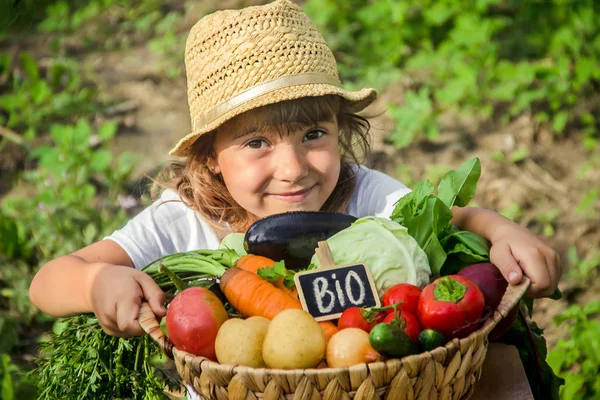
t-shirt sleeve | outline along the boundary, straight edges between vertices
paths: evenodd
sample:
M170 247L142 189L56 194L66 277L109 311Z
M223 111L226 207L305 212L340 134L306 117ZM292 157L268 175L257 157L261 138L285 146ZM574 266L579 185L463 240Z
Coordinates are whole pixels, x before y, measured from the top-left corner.
M120 245L127 253L131 259L136 269L140 269L159 257L177 252L182 252L199 249L216 249L219 244L218 236L214 228L182 202L178 194L167 189L160 198L133 218L124 227L104 238L113 241Z
M348 213L359 218L366 216L373 216L390 218L396 202L402 197L411 191L408 187L395 179L381 172L362 166L356 166L356 185L355 192L348 207Z

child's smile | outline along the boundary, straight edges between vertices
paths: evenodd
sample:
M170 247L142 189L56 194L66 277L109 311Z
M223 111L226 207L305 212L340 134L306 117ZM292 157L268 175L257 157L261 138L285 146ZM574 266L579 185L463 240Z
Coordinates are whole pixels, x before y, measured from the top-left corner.
M280 193L267 194L279 200L286 202L292 203L296 203L300 202L308 197L312 192L316 185L303 189L300 189L296 191L292 191Z
M217 157L217 169L222 175L226 185L235 201L242 207L258 217L289 211L316 211L320 209L333 191L338 181L341 161L338 146L338 127L335 119L308 126L297 126L279 129L271 128L257 128L260 116L260 112L253 112L225 123L217 132L215 146Z

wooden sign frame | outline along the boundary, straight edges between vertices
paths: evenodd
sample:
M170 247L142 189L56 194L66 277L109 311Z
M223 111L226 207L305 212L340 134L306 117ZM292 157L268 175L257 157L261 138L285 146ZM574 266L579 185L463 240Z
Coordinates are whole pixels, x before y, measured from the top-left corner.
M296 273L294 277L294 281L303 310L309 312L304 292L299 280L300 276L322 273L324 269L331 270L342 269L351 266L360 266L364 267L368 282L367 286L371 289L375 301L375 305L371 307L381 307L381 302L372 275L369 268L365 263L359 262L350 264L336 265L335 264L332 254L327 242L321 241L315 251L320 263L321 268L317 269L307 270ZM342 313L331 314L315 317L315 321L325 321L339 318Z

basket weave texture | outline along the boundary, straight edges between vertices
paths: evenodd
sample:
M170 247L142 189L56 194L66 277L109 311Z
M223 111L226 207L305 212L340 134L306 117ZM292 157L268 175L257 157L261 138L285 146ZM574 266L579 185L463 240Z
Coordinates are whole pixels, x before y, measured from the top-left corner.
M358 365L347 368L326 368L320 369L286 370L224 365L177 349L160 328L158 321L146 302L142 306L139 319L141 326L161 348L165 354L175 361L178 372L185 383L193 386L203 399L257 400L344 400L348 399L363 400L384 399L388 400L421 399L436 400L469 399L480 376L488 345L488 335L518 302L531 284L526 277L519 285L509 285L498 308L480 329L463 339L455 339L433 351L385 361Z

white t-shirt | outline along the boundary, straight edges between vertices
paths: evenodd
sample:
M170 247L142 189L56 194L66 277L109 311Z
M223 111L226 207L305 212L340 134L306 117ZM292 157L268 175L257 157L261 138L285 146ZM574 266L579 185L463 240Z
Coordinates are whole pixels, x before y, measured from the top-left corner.
M123 248L131 258L135 268L140 269L152 261L164 255L200 249L218 249L223 232L218 236L215 230L206 220L184 204L177 193L167 189L160 198L133 218L121 229L116 231L105 239L113 240ZM346 212L358 218L366 216L390 217L395 204L399 199L410 191L406 186L386 174L361 166L356 166L356 187Z

